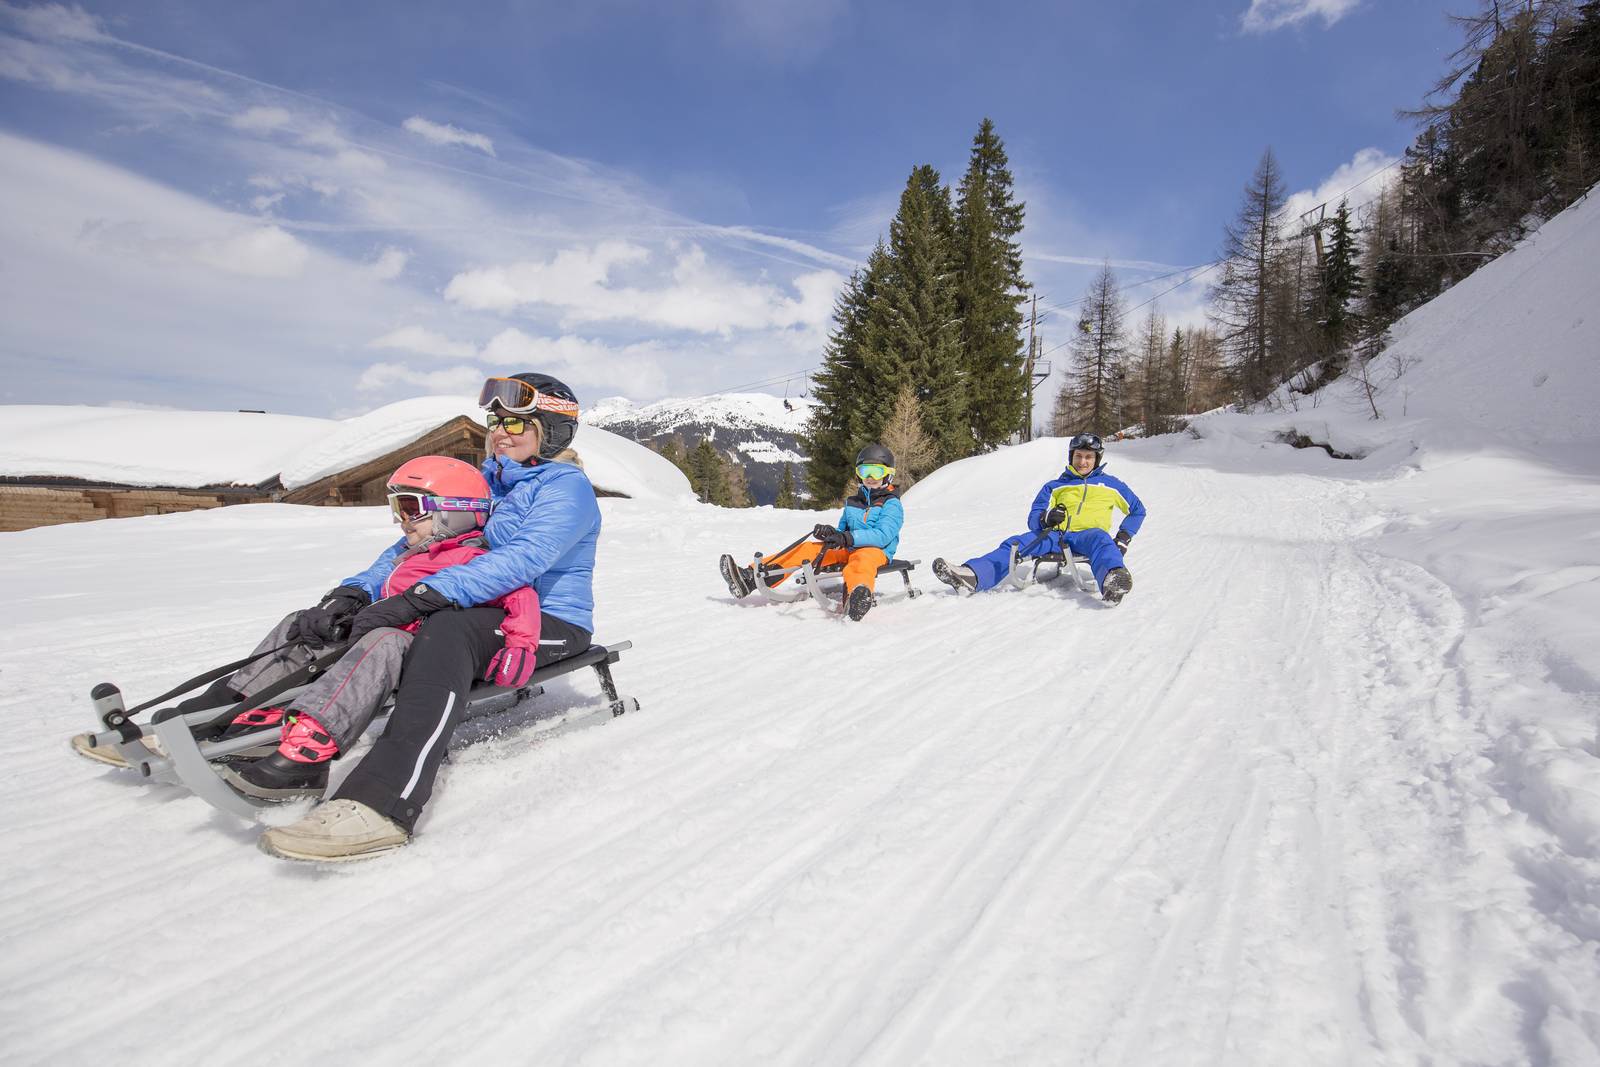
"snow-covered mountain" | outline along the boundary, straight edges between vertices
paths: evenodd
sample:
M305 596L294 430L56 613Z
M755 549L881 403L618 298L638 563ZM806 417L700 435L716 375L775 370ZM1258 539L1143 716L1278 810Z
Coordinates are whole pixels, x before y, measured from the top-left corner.
M1397 365L1380 362L1379 421L1353 381L1293 410L1203 417L1189 434L1113 444L1107 459L1151 512L1128 554L1136 588L1115 611L1061 583L959 598L928 576L933 555L964 559L1018 530L1034 490L1063 466L1063 441L1044 439L946 466L908 491L902 547L924 597L885 595L861 623L727 596L714 559L780 547L830 513L708 508L681 498L606 498L596 581L598 639L634 641L615 677L643 708L594 730L543 743L523 724L453 753L414 843L397 854L335 872L288 866L253 849L258 832L189 796L71 756L65 737L91 724L88 688L112 677L136 700L243 652L271 622L367 562L393 535L383 509L260 505L0 533L7 630L0 651L1 853L10 858L0 907L0 1041L17 1063L87 1062L115 1047L137 1062L325 1057L388 1062L1343 1065L1347 1064L1600 1064L1600 665L1600 414L1600 271L1600 199L1580 205L1401 324ZM294 996L269 1010L311 1012L312 1028L262 1027L264 977L281 975L290 931ZM570 675L534 700L550 713L593 703L593 679ZM1290 435L1330 443L1355 461L1282 443ZM372 996L374 974L404 979Z
M739 461L746 473L752 496L757 504L768 504L774 501L785 464L793 466L797 482L804 476L799 468L805 459L799 436L815 403L807 398L784 398L762 393L731 393L685 399L667 399L640 406L623 397L603 398L584 413L582 421L646 444L658 445L674 435L690 448L700 438L707 438L725 454Z

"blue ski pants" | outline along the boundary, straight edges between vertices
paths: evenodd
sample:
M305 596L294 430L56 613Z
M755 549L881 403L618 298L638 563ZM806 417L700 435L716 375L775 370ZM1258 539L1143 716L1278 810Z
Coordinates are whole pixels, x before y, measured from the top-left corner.
M1071 532L1053 531L1044 535L1029 533L1009 537L990 553L965 561L978 577L978 592L992 588L1007 576L1012 545L1018 547L1018 558L1031 558L1059 551L1067 551L1087 557L1097 583L1103 588L1105 576L1110 570L1124 566L1123 556L1110 534L1103 529L1096 528Z

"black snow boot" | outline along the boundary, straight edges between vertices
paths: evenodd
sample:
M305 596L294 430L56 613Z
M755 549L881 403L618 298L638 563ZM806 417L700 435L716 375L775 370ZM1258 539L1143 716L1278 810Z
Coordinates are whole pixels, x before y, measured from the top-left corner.
M720 557L719 568L731 595L737 598L742 598L750 594L754 589L756 580L753 567L739 567L731 555L724 554Z
M875 598L870 590L864 585L856 585L850 592L846 600L846 612L851 620L860 621L875 604Z
M964 565L951 565L942 558L935 558L932 564L933 573L937 579L958 591L977 592L977 576L972 570Z
M1133 584L1131 573L1125 568L1118 567L1108 572L1102 590L1102 597L1105 602L1112 605L1118 604L1131 589Z
M239 792L261 799L273 801L284 801L309 796L321 796L327 788L330 761L310 763L290 759L277 750L266 757L246 762L239 762L221 767L219 773Z

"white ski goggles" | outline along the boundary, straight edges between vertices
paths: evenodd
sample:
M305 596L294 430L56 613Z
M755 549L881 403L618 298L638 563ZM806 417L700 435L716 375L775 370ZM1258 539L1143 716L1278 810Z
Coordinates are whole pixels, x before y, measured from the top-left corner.
M394 523L413 522L427 514L438 512L489 512L490 500L481 498L456 498L435 496L430 494L413 492L390 492L387 497Z

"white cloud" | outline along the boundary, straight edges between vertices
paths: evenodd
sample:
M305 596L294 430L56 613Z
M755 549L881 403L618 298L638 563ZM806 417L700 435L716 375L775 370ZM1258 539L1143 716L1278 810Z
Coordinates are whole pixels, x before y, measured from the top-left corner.
M373 276L382 280L391 280L398 277L404 270L410 258L410 254L402 249L391 247L385 247L371 266Z
M418 151L419 134L309 96L110 36L75 8L36 8L38 38L18 30L17 10L0 0L0 76L64 94L97 120L50 134L79 152L0 135L0 195L22 208L0 218L0 248L30 267L29 277L0 291L0 391L19 400L44 395L67 373L96 373L133 399L322 412L335 408L377 357L411 375L483 357L482 338L499 337L496 356L521 342L527 359L545 358L575 380L646 399L670 381L674 392L706 392L816 362L847 259L829 234L814 243L750 226L712 226L666 208L662 194L636 176L507 138L460 153ZM404 324L425 322L443 331L444 356L408 357L366 347ZM95 131L140 130L137 151ZM135 173L158 159L172 186ZM409 387L391 371L367 377L398 391ZM509 313L524 333L505 333ZM432 285L448 279L448 298Z
M364 392L379 392L393 389L397 386L420 389L431 395L461 394L474 394L482 384L485 376L481 368L463 365L433 370L416 370L404 364L390 363L377 363L366 368L357 380L356 388Z
M283 128L290 123L292 116L287 109L278 107L255 106L231 118L230 123L234 128L251 132L267 132Z
M580 383L622 386L637 394L648 395L665 391L667 380L663 368L664 362L672 353L650 342L613 346L600 341L569 335L554 337L531 336L515 328L508 328L495 335L483 349L479 358L495 369L508 373L534 368L553 374L578 389Z
M4 14L15 20L23 32L36 38L81 41L103 40L106 36L99 19L76 5L50 3L26 7L16 7L4 3Z
M641 266L652 258L648 249L629 242L603 242L589 249L565 249L546 262L525 262L464 272L453 278L444 291L446 299L470 309L508 311L526 305L546 305L559 309L564 324L628 321L690 332L727 334L731 331L795 327L820 328L830 318L833 298L845 279L835 271L807 272L791 282L798 296L790 296L775 285L749 283L710 262L703 248L694 244L676 254L669 276L650 288L613 284L613 275L620 268Z
M436 123L420 116L413 116L406 119L402 125L404 129L432 143L443 146L460 145L477 149L492 157L496 155L492 140L486 135L464 130L449 124Z
M1351 160L1338 168L1314 189L1297 191L1288 197L1282 215L1285 228L1297 233L1302 225L1301 215L1319 205L1326 204L1326 214L1331 217L1341 198L1347 199L1352 212L1376 198L1388 182L1394 180L1394 172L1378 176L1396 163L1398 158L1370 146L1359 150Z
M276 226L254 228L246 232L202 243L195 248L195 257L198 262L232 273L265 278L291 278L301 274L310 257L310 250L291 234Z
M441 334L423 327L414 325L399 328L368 342L367 348L391 348L444 358L471 359L478 353L473 344L453 340Z
M1359 6L1362 0L1251 0L1251 5L1241 18L1241 28L1248 33L1265 33L1302 23L1314 18L1320 19L1324 28L1330 27Z

